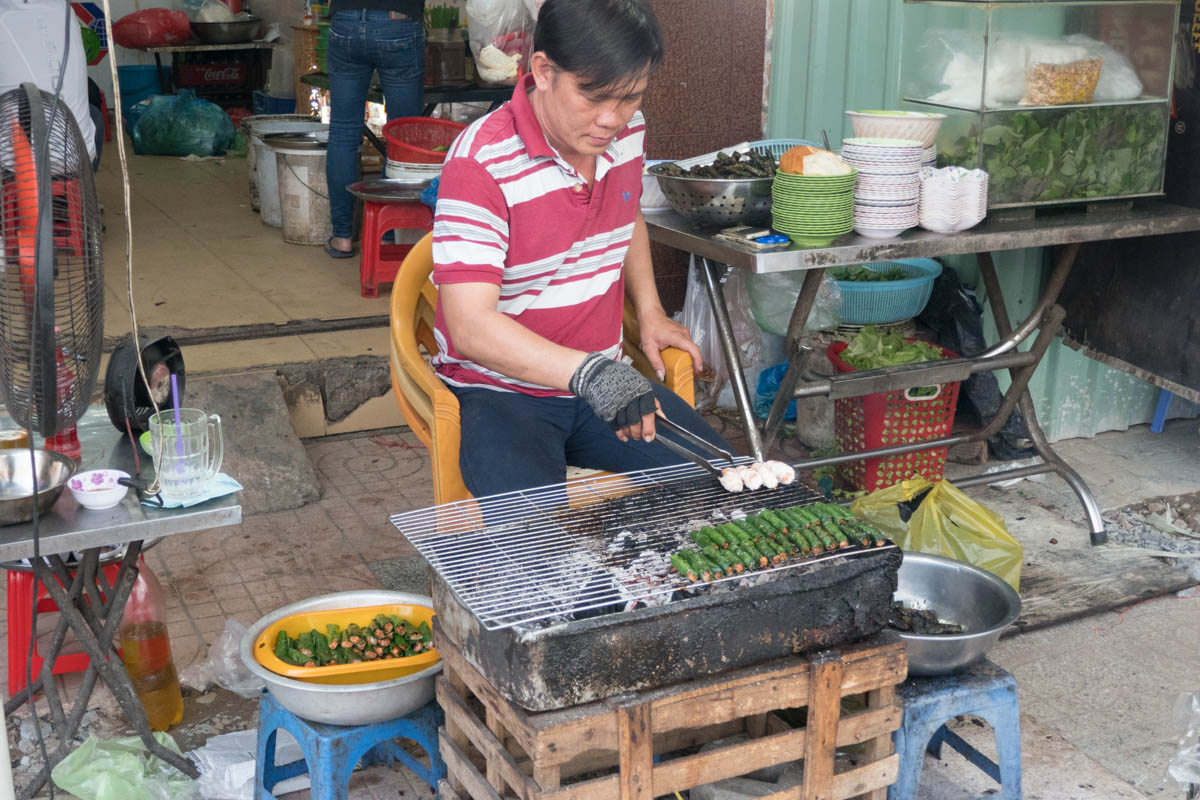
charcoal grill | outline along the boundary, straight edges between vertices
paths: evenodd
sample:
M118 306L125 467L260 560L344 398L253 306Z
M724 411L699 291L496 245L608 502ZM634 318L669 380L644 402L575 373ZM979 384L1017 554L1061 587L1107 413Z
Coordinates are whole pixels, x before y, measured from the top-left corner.
M879 631L885 625L901 557L896 546L847 549L696 585L670 571L669 554L690 543L688 531L762 510L813 503L822 498L803 484L736 494L728 493L698 466L688 465L599 477L398 514L390 520L433 568L436 624L505 697L530 710L549 710L676 682L811 649L855 640Z

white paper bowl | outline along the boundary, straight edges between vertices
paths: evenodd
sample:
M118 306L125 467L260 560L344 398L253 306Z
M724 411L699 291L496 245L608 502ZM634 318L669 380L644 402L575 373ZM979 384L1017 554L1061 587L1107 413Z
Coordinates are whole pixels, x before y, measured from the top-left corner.
M129 474L123 471L108 469L100 469L76 473L67 483L68 489L79 504L91 510L102 510L112 508L119 504L128 492L128 487L117 482L121 478L129 479Z

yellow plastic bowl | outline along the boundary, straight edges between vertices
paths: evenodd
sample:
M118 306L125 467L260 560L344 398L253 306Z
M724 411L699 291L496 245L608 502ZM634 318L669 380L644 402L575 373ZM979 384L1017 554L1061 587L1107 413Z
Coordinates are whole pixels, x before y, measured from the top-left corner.
M433 609L428 606L400 604L385 605L305 612L295 614L282 618L266 628L255 641L254 655L257 662L270 671L293 679L314 683L344 685L367 683L391 680L413 674L431 666L441 658L434 648L413 656L341 665L332 664L320 667L294 666L277 657L274 651L279 632L284 630L292 639L313 629L324 632L326 624L336 624L345 629L351 622L359 624L373 620L378 614L393 615L417 625L423 621L433 627Z

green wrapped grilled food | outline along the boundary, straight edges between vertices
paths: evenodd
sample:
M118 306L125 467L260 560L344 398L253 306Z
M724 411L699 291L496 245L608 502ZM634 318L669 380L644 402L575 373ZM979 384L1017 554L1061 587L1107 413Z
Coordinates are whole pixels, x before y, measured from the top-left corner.
M689 582L709 581L845 548L881 546L886 542L884 535L842 506L824 502L787 508L765 509L741 519L703 527L688 533L696 548L685 548L669 556L672 569Z
M275 645L275 655L285 662L297 666L314 667L407 657L421 653L432 648L432 631L428 623L423 621L416 625L397 616L380 614L364 626L351 622L344 629L335 624L326 624L324 633L314 629L302 632L294 640L284 631L279 632Z

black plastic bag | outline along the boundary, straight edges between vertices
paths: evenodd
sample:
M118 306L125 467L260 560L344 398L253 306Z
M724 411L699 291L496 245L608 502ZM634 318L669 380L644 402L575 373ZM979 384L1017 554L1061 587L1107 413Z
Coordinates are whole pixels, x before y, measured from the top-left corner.
M972 289L962 286L954 268L945 267L935 282L931 298L918 319L935 332L938 344L967 357L973 357L987 349L982 327L982 309ZM993 417L1003 401L997 379L992 372L973 374L961 385L956 417L979 428ZM1000 461L1017 460L1035 455L1036 451L1027 444L1031 435L1019 410L1015 408L999 432L988 439L989 453Z

